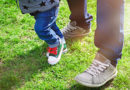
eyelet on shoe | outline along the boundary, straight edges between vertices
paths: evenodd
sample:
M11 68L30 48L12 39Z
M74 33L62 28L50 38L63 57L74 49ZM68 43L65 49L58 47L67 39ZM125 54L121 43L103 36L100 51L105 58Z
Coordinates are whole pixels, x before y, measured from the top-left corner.
M105 72L106 71L108 67L107 67L101 72Z

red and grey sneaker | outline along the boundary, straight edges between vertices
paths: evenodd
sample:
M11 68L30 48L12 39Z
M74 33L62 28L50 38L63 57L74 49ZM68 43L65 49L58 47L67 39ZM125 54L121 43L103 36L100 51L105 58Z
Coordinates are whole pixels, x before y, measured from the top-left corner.
M49 53L48 58L48 63L52 65L54 65L58 63L61 57L63 50L63 44L61 42L60 45L56 47L52 48L48 47L48 55Z
M64 54L68 51L66 43L63 43L63 52L62 53ZM46 56L49 57L49 52L48 53L47 51Z

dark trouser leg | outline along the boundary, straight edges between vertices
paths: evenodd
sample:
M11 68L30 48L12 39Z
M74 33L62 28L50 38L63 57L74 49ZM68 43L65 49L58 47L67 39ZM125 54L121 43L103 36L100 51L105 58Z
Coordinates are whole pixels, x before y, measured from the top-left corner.
M91 26L90 21L93 19L91 15L87 13L87 0L67 0L68 2L71 13L70 18L71 21L76 21L78 26L82 27L87 29L89 27L90 29L90 24Z
M121 58L123 45L124 37L124 30L123 32L124 26L124 0L97 0L97 28L95 34L95 45L99 48L99 52L112 61L112 63L114 63Z

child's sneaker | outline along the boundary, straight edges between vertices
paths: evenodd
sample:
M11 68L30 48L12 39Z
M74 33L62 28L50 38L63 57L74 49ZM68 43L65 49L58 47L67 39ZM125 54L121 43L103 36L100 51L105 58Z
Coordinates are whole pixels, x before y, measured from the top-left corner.
M59 62L60 59L63 51L63 44L61 42L60 45L56 47L52 48L48 47L48 54L49 52L48 59L48 63L52 65L54 65Z
M63 43L63 52L61 53L65 54L68 50L67 51L67 47L66 43ZM49 57L49 52L48 53L47 51L46 56Z

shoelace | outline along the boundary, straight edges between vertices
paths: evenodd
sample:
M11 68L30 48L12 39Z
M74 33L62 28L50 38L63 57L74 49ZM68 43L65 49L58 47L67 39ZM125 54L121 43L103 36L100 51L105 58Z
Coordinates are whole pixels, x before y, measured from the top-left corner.
M107 64L102 63L96 60L94 60L92 64L86 71L87 72L92 75L95 76L96 76L102 72L108 67L110 66Z
M48 47L47 50L50 54L58 55L57 54L57 47L52 48Z
M76 30L78 27L76 25L75 27L73 26L69 23L63 30L63 33L70 31Z

